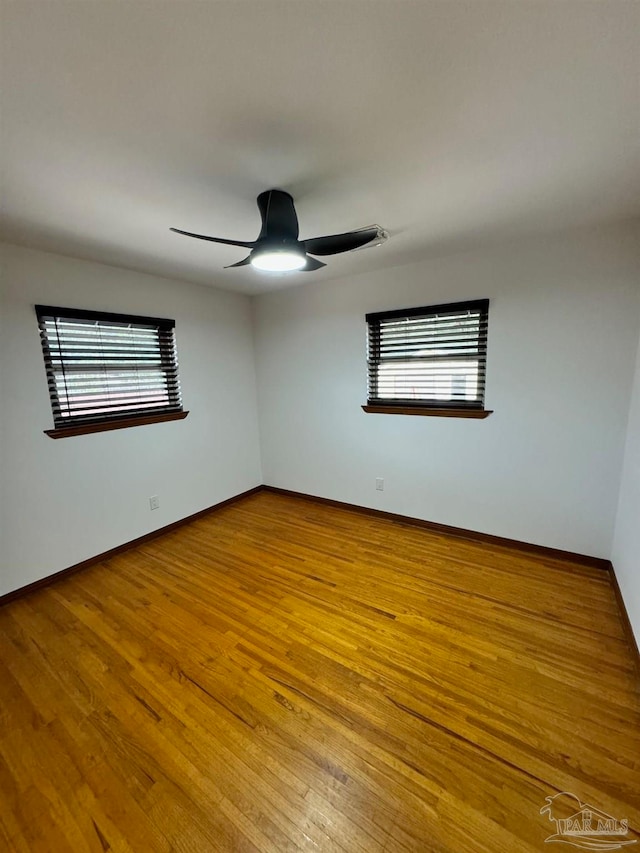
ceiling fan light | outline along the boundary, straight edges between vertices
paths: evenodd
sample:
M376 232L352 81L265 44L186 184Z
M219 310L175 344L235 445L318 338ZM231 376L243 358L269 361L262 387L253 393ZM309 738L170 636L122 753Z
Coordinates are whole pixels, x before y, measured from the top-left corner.
M306 255L302 252L291 249L278 249L258 252L254 252L251 257L251 265L260 271L279 272L293 271L302 269L306 263Z

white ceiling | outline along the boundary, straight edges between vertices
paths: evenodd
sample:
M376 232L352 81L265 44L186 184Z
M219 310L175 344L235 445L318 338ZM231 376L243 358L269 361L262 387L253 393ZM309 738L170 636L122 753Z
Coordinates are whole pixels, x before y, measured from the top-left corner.
M234 0L230 2L179 0L43 0L10 0L3 5L2 98L2 206L0 236L8 241L247 293L384 267L491 240L640 216L639 98L640 3L612 0L421 0ZM383 247L328 258L326 270L272 277L247 268L222 270L245 255L242 249L201 242L170 233L169 227L253 241L261 226L254 198L269 187L287 189L295 198L303 239L379 222L392 236Z

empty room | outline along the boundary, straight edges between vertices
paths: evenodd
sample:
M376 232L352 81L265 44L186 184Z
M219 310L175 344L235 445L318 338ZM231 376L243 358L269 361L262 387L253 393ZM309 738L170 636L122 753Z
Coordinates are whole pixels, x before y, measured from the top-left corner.
M534 853L548 849L640 850L640 2L629 0L6 0L1 4L0 117L0 850L10 853L383 853Z

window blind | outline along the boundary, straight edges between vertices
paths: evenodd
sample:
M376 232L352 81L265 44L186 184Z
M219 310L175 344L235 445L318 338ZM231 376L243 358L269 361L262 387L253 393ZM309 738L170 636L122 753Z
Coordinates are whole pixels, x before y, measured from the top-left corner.
M367 314L368 334L368 405L428 406L436 408L483 408L484 401L489 299L467 302Z
M175 337L175 324L173 320L35 305L39 327L55 427L95 423L158 413L180 412L182 408Z

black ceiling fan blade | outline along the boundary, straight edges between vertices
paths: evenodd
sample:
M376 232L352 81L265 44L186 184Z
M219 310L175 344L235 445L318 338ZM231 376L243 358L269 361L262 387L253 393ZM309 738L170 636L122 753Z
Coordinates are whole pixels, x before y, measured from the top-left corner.
M239 241L212 237L189 232L174 228L170 228L170 230L176 233L211 242L248 248L254 248L256 244L255 241L250 242L246 241Z
M300 269L302 271L313 271L321 268L326 266L326 264L310 256L307 256L306 265Z
M280 190L273 189L263 192L258 196L257 201L262 220L262 226L258 240L280 239L297 240L299 232L298 221L293 199L290 194Z
M374 239L378 234L378 228L370 228L350 232L305 240L301 241L308 253L321 256L341 253L353 250L361 247Z
M236 267L238 267L250 264L251 255L247 256L247 257L240 261L230 265L223 267L226 269Z

